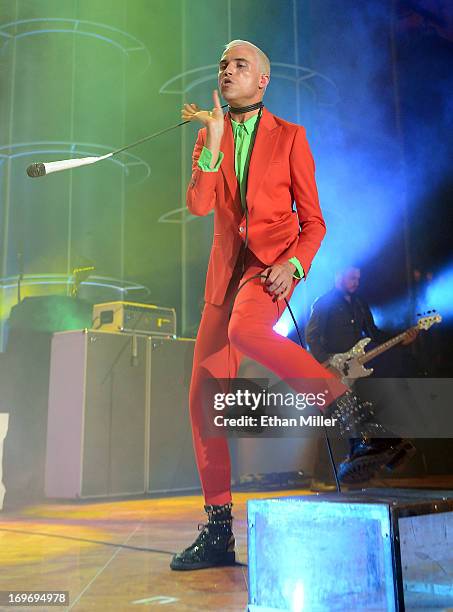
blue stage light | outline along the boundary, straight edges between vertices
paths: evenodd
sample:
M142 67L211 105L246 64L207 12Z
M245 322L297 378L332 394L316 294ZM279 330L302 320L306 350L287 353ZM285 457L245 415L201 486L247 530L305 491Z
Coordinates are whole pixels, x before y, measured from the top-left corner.
M436 276L434 276L433 280L426 284L426 288L424 304L424 310L435 309L441 314L444 319L449 319L453 318L453 264L451 264L445 268Z
M273 330L277 333L282 336L287 337L289 332L289 324L283 317L274 325Z
M391 328L399 328L415 324L420 315L424 315L431 311L435 311L442 316L443 323L453 320L453 264L450 263L431 277L427 277L417 285L413 285L413 298L402 297L381 307L376 307L372 309L375 321L378 327Z

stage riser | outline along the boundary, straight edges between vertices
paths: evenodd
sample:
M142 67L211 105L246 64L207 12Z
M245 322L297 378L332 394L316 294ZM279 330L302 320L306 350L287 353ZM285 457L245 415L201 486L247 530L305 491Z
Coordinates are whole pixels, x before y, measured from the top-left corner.
M432 492L405 492L388 490L381 493L314 496L248 501L249 610L313 610L329 612L336 610L373 610L400 611L418 605L453 606L453 492L449 499L436 499Z

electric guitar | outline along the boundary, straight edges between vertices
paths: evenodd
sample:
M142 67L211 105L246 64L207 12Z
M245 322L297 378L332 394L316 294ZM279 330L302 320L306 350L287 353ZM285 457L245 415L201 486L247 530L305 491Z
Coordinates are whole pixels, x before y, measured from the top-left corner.
M334 372L342 381L342 382L350 387L354 380L363 377L367 377L373 372L373 368L365 368L364 364L403 341L407 332L413 329L427 330L433 325L442 321L442 317L438 314L420 318L415 326L408 329L371 350L365 353L365 348L371 340L367 337L360 340L348 351L344 353L338 353L331 356L324 364L329 370Z

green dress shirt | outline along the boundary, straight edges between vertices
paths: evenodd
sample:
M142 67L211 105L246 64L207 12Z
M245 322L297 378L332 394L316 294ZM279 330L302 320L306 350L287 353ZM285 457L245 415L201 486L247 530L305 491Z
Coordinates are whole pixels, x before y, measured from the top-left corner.
M232 124L235 150L235 173L239 184L242 207L244 212L246 205L246 199L247 181L251 150L250 146L258 117L257 113L243 123L237 122L231 119ZM219 156L214 168L210 168L210 164L212 160L212 154L210 150L203 146L203 148L198 161L198 165L202 171L209 172L217 172L223 159L224 155L220 151ZM304 270L297 257L293 257L288 260L297 268L293 275L298 279L304 278Z

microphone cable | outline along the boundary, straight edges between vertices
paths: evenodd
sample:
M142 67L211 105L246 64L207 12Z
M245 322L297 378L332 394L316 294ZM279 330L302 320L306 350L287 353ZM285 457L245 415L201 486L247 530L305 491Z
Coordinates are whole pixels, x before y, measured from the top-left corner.
M341 494L342 492L341 485L338 477L338 473L333 453L331 442L325 425L323 423L323 430L330 463L335 482L337 493ZM268 274L257 273L240 283L231 300L228 318L228 321L230 321L236 298L239 293L247 283L257 278L268 278ZM297 322L288 300L284 298L287 307L290 314L296 330L300 346L305 348ZM228 362L228 392L230 392L231 388L230 355L231 357L231 344L228 338L228 354L227 358ZM279 314L279 307L277 303L278 316ZM245 256L243 261L245 263Z

